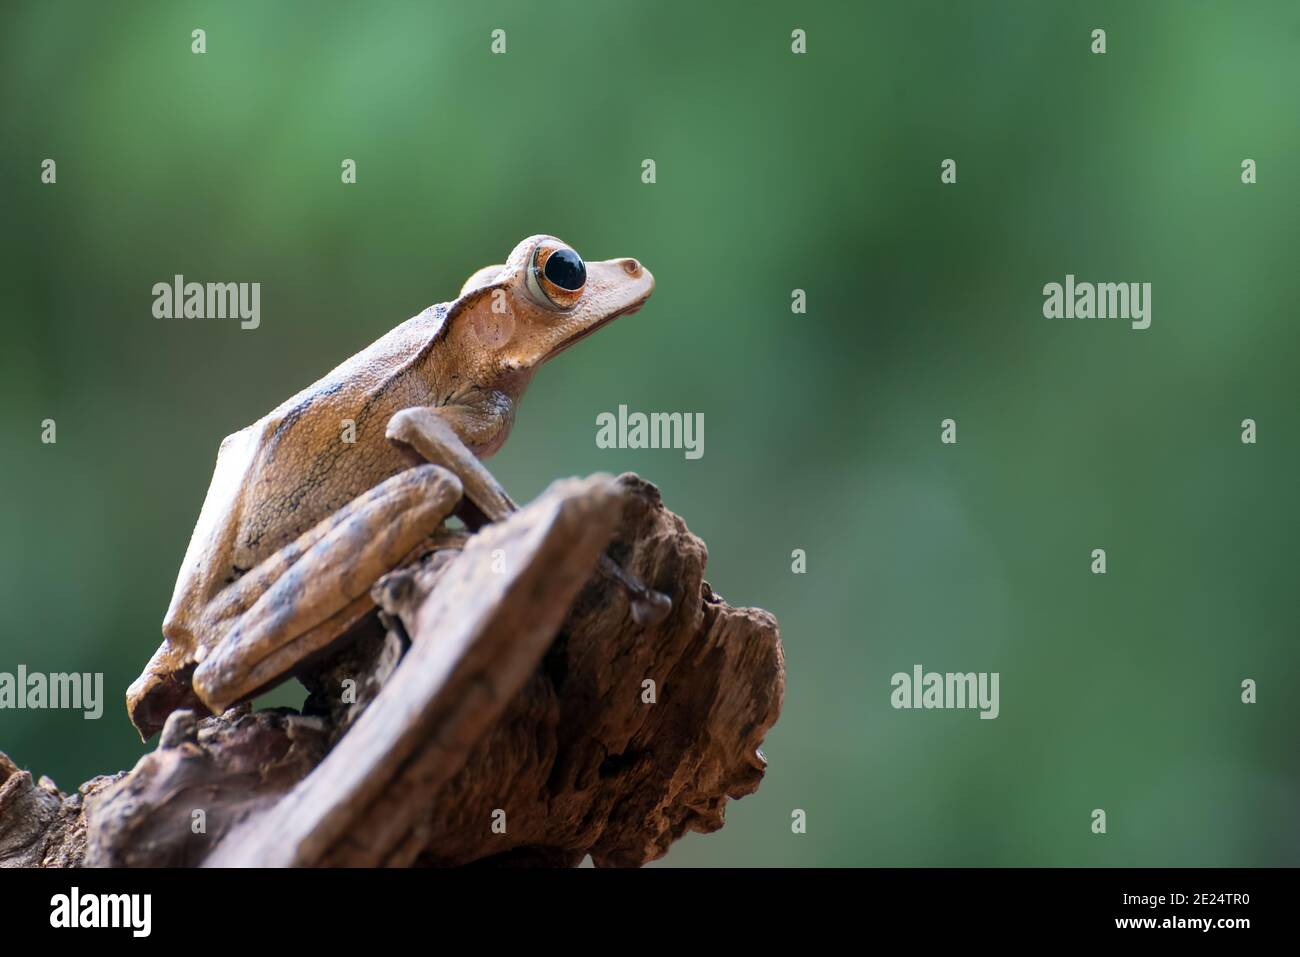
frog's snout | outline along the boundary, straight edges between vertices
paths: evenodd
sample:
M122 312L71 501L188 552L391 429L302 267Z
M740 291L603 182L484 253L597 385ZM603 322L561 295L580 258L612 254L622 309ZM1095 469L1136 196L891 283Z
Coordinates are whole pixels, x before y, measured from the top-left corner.
M619 315L631 315L640 310L653 292L655 287L655 281L653 276L637 259L628 257L616 261L629 281L630 295L635 296L634 301L619 311Z
M637 301L628 309L623 312L624 315L634 312L641 307L653 292L655 287L655 280L650 271L644 267L638 259L629 257L612 261L624 272L626 280L631 280L631 288L637 290Z

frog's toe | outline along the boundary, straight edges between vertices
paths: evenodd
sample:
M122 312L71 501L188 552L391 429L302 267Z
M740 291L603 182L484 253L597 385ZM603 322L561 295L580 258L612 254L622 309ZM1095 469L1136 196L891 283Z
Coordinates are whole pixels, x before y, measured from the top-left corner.
M184 708L197 710L205 714L208 710L194 691L191 680L195 666L191 664L179 670L161 673L147 670L132 683L126 694L128 715L145 742L163 728L168 718L174 711Z

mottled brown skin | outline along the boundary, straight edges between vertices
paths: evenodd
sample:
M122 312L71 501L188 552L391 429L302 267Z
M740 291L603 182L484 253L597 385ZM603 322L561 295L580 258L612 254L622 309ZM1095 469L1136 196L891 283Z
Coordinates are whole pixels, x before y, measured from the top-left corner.
M164 641L127 694L128 712L144 738L151 736L174 708L202 706L216 713L282 678L307 656L327 646L372 607L368 591L373 582L433 535L464 495L489 519L501 518L514 504L478 460L501 448L513 424L516 405L538 366L607 322L638 309L654 289L653 276L632 258L586 264L586 286L571 292L548 282L542 270L548 256L567 246L551 236L533 236L518 244L505 264L476 271L453 302L433 306L399 326L252 425L225 440L163 624ZM606 566L605 570L634 590L640 585ZM346 422L355 422L355 442L344 442Z

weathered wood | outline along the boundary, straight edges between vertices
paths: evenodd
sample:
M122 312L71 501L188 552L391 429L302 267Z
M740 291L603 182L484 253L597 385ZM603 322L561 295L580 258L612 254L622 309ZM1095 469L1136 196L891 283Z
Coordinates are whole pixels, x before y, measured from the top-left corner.
M126 776L124 771L113 777L103 776L92 779L71 796L62 793L47 776L34 781L30 773L17 767L5 754L0 753L0 867L78 867L85 859L87 823L84 814L86 798Z
M507 864L575 865L589 854L598 866L635 866L660 857L687 831L710 832L723 826L725 800L753 793L766 766L758 747L778 715L784 691L784 666L775 620L764 610L730 608L703 580L707 550L678 517L663 508L657 488L627 474L620 479L628 493L623 519L609 552L634 575L673 598L673 614L657 627L642 630L630 624L624 595L601 581L591 581L579 596L543 662L492 729L478 742L463 768L427 805L418 864L449 866L485 861ZM505 812L506 833L492 832L493 813ZM654 703L647 702L648 681L653 681Z
M212 846L248 815L275 803L324 756L327 729L321 720L298 715L286 709L266 710L251 715L246 706L229 710L220 717L199 721L192 711L173 712L166 723L157 750L143 757L129 774L93 795L87 802L88 835L85 862L87 866L196 866L210 853Z
M484 528L427 591L418 588L419 571L405 572L380 584L381 602L408 622L413 645L374 701L328 757L285 798L229 836L207 861L214 866L298 866L319 864L333 853L358 866L408 862L393 857L410 855L408 836L429 795L461 767L473 745L534 670L577 591L591 575L620 515L622 495L612 479L598 477L557 483L538 500L500 524Z
M775 620L762 609L731 609L703 580L706 550L647 482L629 475L562 481L505 521L482 529L381 580L374 589L384 622L371 615L344 646L300 676L312 693L302 716L285 709L251 714L246 706L200 719L191 712L173 714L156 749L128 773L93 780L69 798L0 757L0 862L25 866L118 865L462 865L472 863L574 865L589 854L598 865L637 865L661 856L685 831L721 828L726 800L753 792L764 773L758 746L779 713L785 675ZM626 594L593 572L602 551L673 600L672 615L654 627L638 627L629 616ZM196 834L195 811L206 825Z

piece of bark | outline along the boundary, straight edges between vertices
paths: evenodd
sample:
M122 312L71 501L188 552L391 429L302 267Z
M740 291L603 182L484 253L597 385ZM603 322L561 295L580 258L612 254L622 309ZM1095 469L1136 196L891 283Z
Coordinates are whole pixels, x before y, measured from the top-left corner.
M663 505L654 486L627 475L559 483L513 517L465 537L464 551L445 549L380 580L374 595L386 612L366 618L348 640L300 677L312 693L303 716L281 710L249 714L246 706L217 717L173 716L156 750L127 774L95 779L70 798L0 759L0 862L30 866L207 864L426 865L575 865L589 853L597 865L637 865L658 857L683 833L721 828L726 800L753 792L764 773L758 746L780 711L785 673L775 619L762 609L732 609L704 582L705 546ZM674 599L666 621L646 629L633 624L624 592L592 570L608 542L608 553L632 573ZM206 833L194 834L195 809L204 811Z
M86 799L126 776L125 771L113 776L99 776L88 782L72 795L64 795L47 776L34 781L30 772L20 769L4 754L0 752L0 867L74 867L82 864L86 849L87 822L85 815Z
M596 865L636 866L662 856L687 831L711 832L723 826L725 800L754 792L766 766L758 747L779 713L784 689L784 664L775 619L764 610L730 608L703 579L707 550L678 517L663 508L657 488L631 474L619 478L627 493L623 521L609 552L632 573L674 598L673 614L656 628L640 629L631 624L625 597L603 581L593 581L582 591L544 662L489 733L476 746L462 770L429 802L418 863L447 866L485 861L504 864L577 864L589 853ZM497 811L505 812L506 833L495 833L491 826Z
M365 866L409 863L420 848L412 846L411 831L433 791L461 767L469 750L532 673L576 593L591 575L620 515L622 498L614 481L599 477L555 483L543 496L507 519L480 531L437 578L437 587L414 602L420 570L390 578L378 588L388 607L408 609L411 648L365 712L324 761L284 799L231 834L205 862L213 866L310 866L326 862Z
M288 709L269 709L252 714L245 705L201 720L191 710L174 711L165 724L157 749L141 759L130 773L87 801L89 829L85 866L195 866L207 857L220 840L244 818L277 801L319 761L326 751L327 731L321 719L300 716Z

